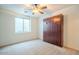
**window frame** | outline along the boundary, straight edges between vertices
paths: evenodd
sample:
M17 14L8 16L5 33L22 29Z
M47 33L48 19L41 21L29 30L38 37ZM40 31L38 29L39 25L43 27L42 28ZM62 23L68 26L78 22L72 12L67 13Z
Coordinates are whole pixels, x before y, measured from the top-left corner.
M29 18L25 18L15 17L15 33L28 33L29 32L30 34L31 30L31 19ZM18 32L20 31L16 31L16 18L21 19L22 19L22 31ZM29 31L25 31L24 28L25 30L24 25L24 20L29 20Z

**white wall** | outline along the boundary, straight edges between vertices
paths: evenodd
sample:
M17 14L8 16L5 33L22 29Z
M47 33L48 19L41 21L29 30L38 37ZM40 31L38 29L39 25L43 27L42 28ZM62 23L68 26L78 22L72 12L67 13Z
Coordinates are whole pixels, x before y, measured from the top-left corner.
M70 6L70 7L59 10L55 12L54 12L52 16L54 15L63 14L64 16L64 46L69 47L74 49L79 50L79 5L73 5L75 6ZM40 26L40 31L41 32L40 35L41 40L43 37L43 29L41 29L42 28L44 28ZM42 18L40 18L41 20L40 22L42 23ZM44 24L40 24L42 25ZM50 15L49 14L49 16L50 16Z
M17 13L12 14L12 12L6 11L8 12L4 12L7 10L4 11L0 9L0 46L2 46L15 43L18 42L29 40L32 40L38 38L38 19L32 17L31 20L31 24L32 22L31 27L31 32L29 33L18 33L20 34L16 33L15 32L15 17L20 16L18 15L14 15Z

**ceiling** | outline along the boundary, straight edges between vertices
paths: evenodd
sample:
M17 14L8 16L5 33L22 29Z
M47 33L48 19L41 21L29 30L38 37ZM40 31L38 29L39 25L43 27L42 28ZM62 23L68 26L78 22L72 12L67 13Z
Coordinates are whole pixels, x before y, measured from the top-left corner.
M47 9L43 10L44 14L34 14L33 16L32 11L31 9L30 11L26 4L0 4L0 8L8 9L9 10L22 14L30 16L39 17L45 15L49 15L53 13L58 10L71 6L71 4L45 4L47 5ZM26 9L27 12L26 13L24 12Z

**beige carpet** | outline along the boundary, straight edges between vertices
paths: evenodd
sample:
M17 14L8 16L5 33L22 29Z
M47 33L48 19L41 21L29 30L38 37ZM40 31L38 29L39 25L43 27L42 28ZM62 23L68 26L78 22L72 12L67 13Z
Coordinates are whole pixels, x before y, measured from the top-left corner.
M3 47L5 48L0 48L0 54L3 55L68 55L71 54L69 55L76 54L77 54L76 51L71 51L65 48L61 48L56 46L52 44L46 43L48 42L44 42L41 40L34 40L30 41L17 44L11 46Z

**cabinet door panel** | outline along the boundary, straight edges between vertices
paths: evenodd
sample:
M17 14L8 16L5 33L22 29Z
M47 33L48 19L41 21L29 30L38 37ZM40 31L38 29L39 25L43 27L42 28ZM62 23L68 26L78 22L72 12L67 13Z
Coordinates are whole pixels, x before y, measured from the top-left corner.
M57 46L61 46L62 48L63 44L63 15L58 15L56 16L44 19L43 24L43 37L44 41L57 45Z

